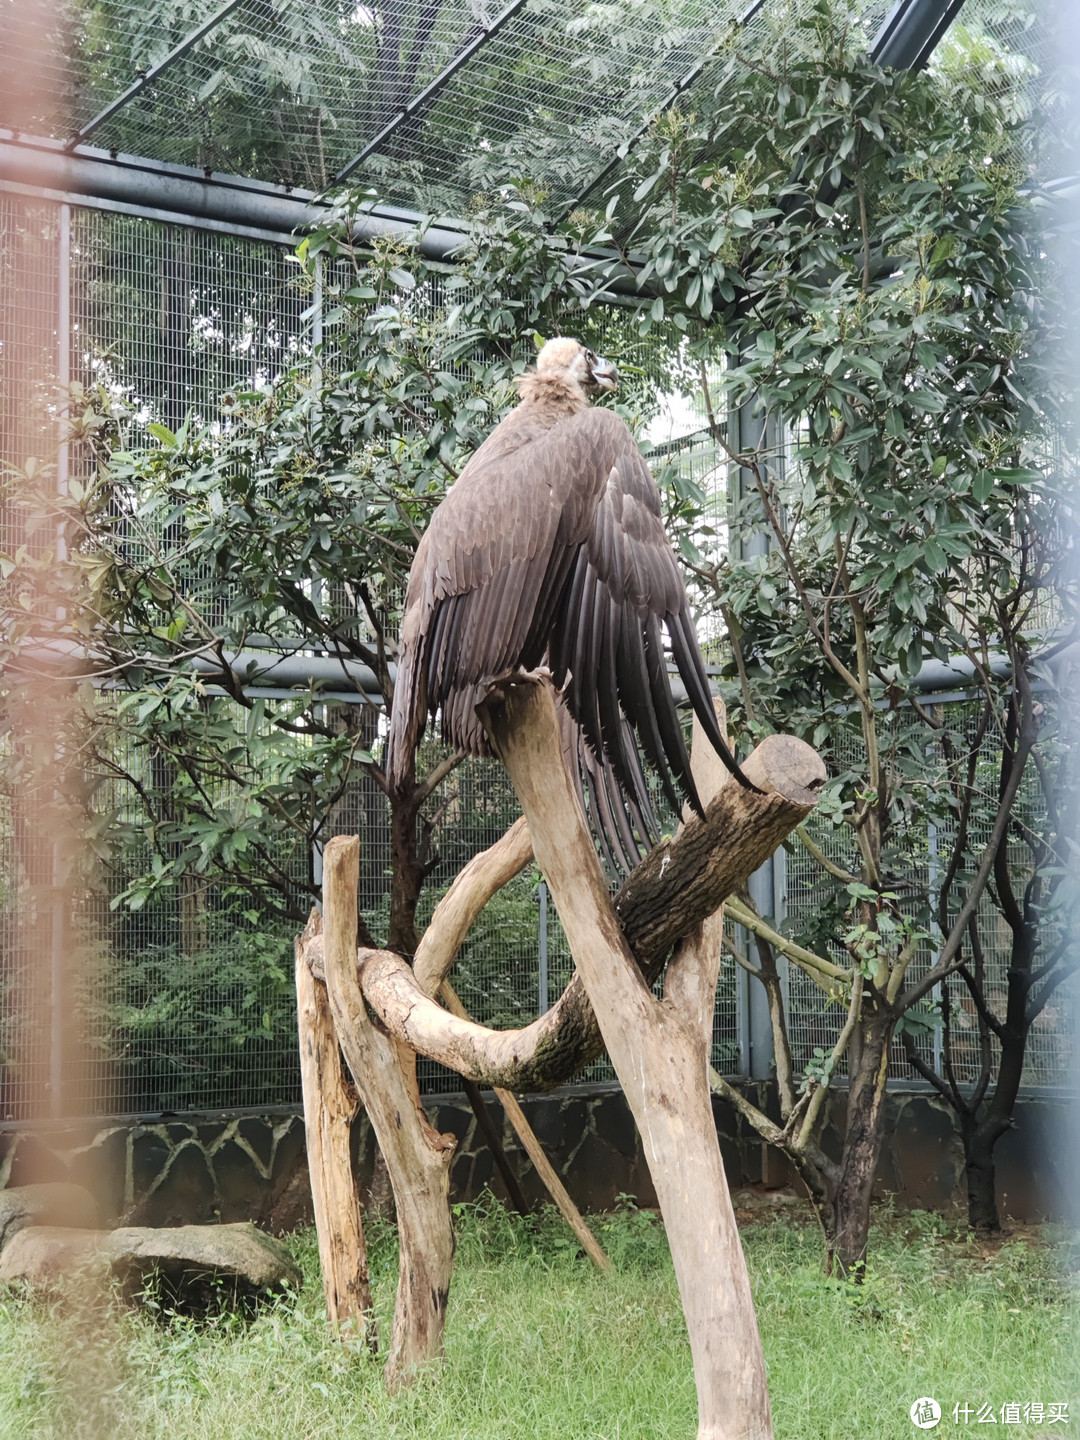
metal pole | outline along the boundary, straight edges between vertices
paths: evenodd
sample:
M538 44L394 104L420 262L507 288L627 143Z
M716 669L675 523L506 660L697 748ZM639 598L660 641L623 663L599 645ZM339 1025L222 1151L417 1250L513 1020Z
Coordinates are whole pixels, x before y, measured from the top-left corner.
M68 486L70 458L68 432L68 388L71 382L71 300L70 283L71 261L71 206L63 203L59 208L57 342L57 375L61 392L59 409L60 425L57 465L57 489L60 494L66 494ZM64 560L63 539L58 537L58 558Z
M49 1112L54 1119L62 1117L64 1109L64 1074L65 1024L64 1007L66 943L67 935L63 857L60 839L56 838L51 845L51 891L49 1025ZM71 308L70 302L71 208L65 204L60 207L57 258L58 301L57 308L57 377L62 390L57 470L57 490L66 493L69 477L69 450L67 438L67 387L70 382L70 358ZM57 528L57 560L65 559L63 536ZM58 769L62 761L58 743L56 758ZM65 618L62 609L57 618Z
M742 993L744 1013L740 1018L740 1031L748 1079L769 1079L775 1062L772 1026L767 993L763 984L747 977ZM732 549L743 559L767 555L772 547L753 472L741 465L734 470L730 492L740 522L730 528ZM736 455L763 450L769 451L768 467L775 473L782 467L782 449L776 424L753 395L742 406L728 414L728 435ZM749 878L748 888L751 899L760 916L775 926L783 912L784 875L774 856ZM740 942L749 960L754 946L752 935L740 927ZM785 984L788 976L777 966Z
M312 372L314 384L320 384L322 376L322 363L320 351L324 341L323 319L324 315L324 262L322 256L315 256L315 267L314 290L312 313L312 337L313 357Z
M939 875L939 854L938 831L937 825L930 821L927 828L928 866L927 877L928 891L935 914L937 909L937 890ZM934 1026L933 1033L934 1068L939 1075L942 1073L943 1041L941 1026ZM940 944L942 939L940 929L935 918L931 923L931 932ZM940 999L946 980L937 985L932 993Z
M548 945L548 890L545 880L540 880L538 890L539 914L539 958L538 1015L544 1015L549 1008Z
M751 979L741 966L736 966L736 1021L738 1037L738 1075L744 1079L749 1079L751 1074L751 1046L748 995ZM746 954L745 938L746 932L740 927L736 927L738 941Z

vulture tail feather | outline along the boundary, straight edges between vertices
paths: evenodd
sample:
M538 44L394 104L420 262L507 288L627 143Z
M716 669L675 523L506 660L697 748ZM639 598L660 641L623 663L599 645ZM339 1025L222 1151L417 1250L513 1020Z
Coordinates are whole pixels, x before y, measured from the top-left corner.
M607 603L607 623L602 627L598 693L601 724L607 754L621 793L615 803L621 817L625 806L633 802L638 811L650 809L648 790L634 738L620 704L617 674L617 656L624 616L623 607L609 596Z
M531 625L523 645L521 664L524 669L533 669L540 663L551 641L550 663L554 674L558 662L555 623L559 605L563 601L576 557L576 552L555 551L541 582L541 586Z
M574 642L579 628L583 590L588 567L583 547L579 547L575 559L574 571L563 607L561 623L555 626L552 636L552 658L554 683L560 690L565 683L567 673L575 655Z
M571 666L572 682L569 693L575 715L594 751L601 753L602 741L598 719L596 657L593 646L596 597L596 574L590 569L586 574L582 591L581 606L575 640L571 654Z
M668 765L681 786L690 805L698 815L703 817L704 811L693 780L684 738L667 677L658 620L655 614L649 613L646 624L646 655L652 699Z
M624 609L618 656L619 666L619 691L628 717L633 724L644 748L647 759L660 778L665 796L676 814L681 810L681 802L672 782L654 708L651 699L651 684L647 668L641 622L633 607L627 604ZM654 833L658 828L650 805L649 815Z
M637 855L637 848L622 805L617 797L613 799L609 782L612 777L610 766L599 756L585 751L584 759L596 829L605 858L613 871L628 873L635 862L630 860L629 854Z
M688 612L684 610L667 618L667 625L675 664L687 690L688 696L708 739L733 777L746 788L755 788L742 772L719 729L709 687L708 677Z
M627 794L625 798L628 810L642 840L647 846L657 844L660 837L659 828L641 759L628 723L624 718L625 743L624 747L630 759L634 774L633 792Z
M619 784L617 777L609 767L601 767L601 779L608 797L608 806L615 820L617 837L620 843L620 861L625 872L629 873L641 858L641 838L646 833L640 824L636 835L634 827L638 810L631 792Z

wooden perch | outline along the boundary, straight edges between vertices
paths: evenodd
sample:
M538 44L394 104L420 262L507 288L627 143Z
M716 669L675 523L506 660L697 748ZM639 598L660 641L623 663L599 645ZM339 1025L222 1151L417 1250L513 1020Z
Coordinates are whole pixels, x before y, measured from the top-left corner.
M748 1279L723 1168L708 1085L709 1045L703 1020L704 1000L716 980L716 949L691 941L680 948L672 994L660 1001L651 993L621 928L562 755L551 686L523 679L492 693L480 711L494 746L509 771L532 834L536 859L550 887L580 978L590 998L608 1052L639 1129L666 1227L692 1350L698 1398L699 1440L771 1440L772 1430L764 1363ZM651 903L640 908L640 932L666 949L677 935L706 918L694 910L715 883L717 869L703 838L709 825L691 821L655 865L656 851L644 863L645 889L662 885L676 864L676 881L663 900L655 887ZM708 806L709 819L728 796L739 799L732 821L744 852L757 853L762 829L777 843L786 831L777 828L774 796L749 794L725 783ZM760 808L760 825L747 823L752 808ZM695 897L686 913L686 894Z
M493 893L528 861L532 843L520 822L500 842L463 873L442 904L456 891L445 939L437 935L440 906L422 943L422 977L392 951L362 951L358 962L365 996L394 1034L414 1048L481 1085L516 1091L542 1091L565 1082L604 1052L603 1040L581 978L575 975L553 1008L522 1030L497 1031L448 1014L433 998L472 920ZM619 925L647 985L655 982L675 942L692 935L811 812L826 774L820 758L809 746L792 737L772 736L763 741L741 767L761 793L725 784L707 805L705 821L693 817L674 838L656 847L627 879L613 902ZM511 727L525 681L506 687L500 730Z
M294 942L301 1077L307 1158L328 1318L335 1331L347 1338L364 1340L373 1352L378 1348L359 1198L351 1164L351 1130L360 1102L344 1073L325 984L311 974L305 955L305 945L321 928L321 918L314 911L306 929Z
M324 967L336 1031L387 1160L398 1206L401 1264L393 1349L386 1377L391 1387L440 1354L453 1247L447 1177L453 1139L435 1134L422 1115L416 1084L415 1053L424 1052L482 1083L537 1088L559 1082L606 1045L639 1128L668 1233L693 1354L699 1405L699 1440L772 1440L769 1404L753 1306L719 1151L708 1082L712 1005L717 973L719 906L811 811L825 772L813 750L781 736L761 744L742 768L760 789L750 792L705 767L696 746L695 776L708 808L645 859L612 902L565 762L550 683L522 676L493 690L479 712L509 772L527 819L463 873L449 894L417 975L398 954L356 948L357 840L338 837L324 855L325 958L314 935L304 955L316 975ZM519 1032L493 1032L439 1006L430 992L441 986L469 925L491 894L527 862L531 846L550 886L578 971L554 1011ZM676 946L663 1001L648 987ZM365 997L390 1033L385 1035L368 1017ZM460 1012L447 985L445 1002Z

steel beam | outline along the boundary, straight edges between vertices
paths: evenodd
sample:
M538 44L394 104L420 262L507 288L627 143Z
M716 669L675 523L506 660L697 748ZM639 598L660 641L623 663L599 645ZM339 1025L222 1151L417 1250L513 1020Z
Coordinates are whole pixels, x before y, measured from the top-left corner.
M320 698L364 700L379 705L382 695L374 671L345 653L307 653L301 640L291 645L252 635L244 651L225 650L225 663L241 682L245 693L281 696L320 686ZM197 672L213 683L212 676L221 674L221 665L213 651L195 653L175 662L173 667L159 656L132 656L117 667L108 657L72 640L50 639L27 644L7 665L12 674L83 676L97 685L127 687L127 673L138 669L161 675L163 667ZM969 658L955 655L948 663L927 658L912 683L919 692L931 698L966 694L978 688L981 676ZM1043 636L1048 650L1033 658L1059 671L1080 663L1080 641L1056 647L1051 635ZM987 658L986 671L997 680L1008 680L1012 674L1011 661L1006 653L993 649ZM690 703L680 679L673 669L669 677L674 698L679 706ZM908 683L897 668L884 672L885 682ZM708 666L708 672L714 690L720 673L718 667ZM391 665L392 679L397 669Z
M293 244L296 237L326 219L328 212L313 193L151 160L87 147L71 153L62 142L22 136L0 128L0 185L77 204L83 197L129 207L180 223L187 222L229 233L257 232ZM361 212L357 218L356 239L413 234L427 222L417 213L381 205ZM464 232L445 224L429 226L420 236L420 250L429 258L448 261L466 239Z
M234 235L294 245L300 235L326 220L329 210L314 193L147 159L88 147L69 153L63 142L20 135L0 127L0 189L60 203L81 204ZM353 237L358 244L380 237L413 238L422 257L451 265L469 237L450 220L433 224L417 212L385 205L362 207L356 214ZM576 274L602 275L605 289L613 299L652 294L650 287L638 288L635 271L617 251L597 249L568 257Z
M330 185L339 185L374 153L404 124L417 115L436 98L463 66L500 31L511 18L524 8L529 0L512 0L509 5L447 64L431 82L409 102L337 173Z
M77 131L68 143L69 149L83 142L95 131L176 62L189 52L192 48L242 4L245 0L228 0L224 5L183 40L159 62L146 70L124 91Z
M924 68L937 45L962 8L964 0L898 0L871 45L871 57L883 67L918 70Z

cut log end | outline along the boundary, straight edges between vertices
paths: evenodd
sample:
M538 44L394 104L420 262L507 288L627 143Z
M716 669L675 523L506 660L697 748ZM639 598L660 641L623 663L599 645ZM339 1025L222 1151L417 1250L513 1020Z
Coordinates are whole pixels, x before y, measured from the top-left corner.
M784 735L773 735L765 738L755 749L741 767L745 775L764 794L778 796L788 803L800 807L813 808L827 779L826 768L820 756L812 747L795 737Z

